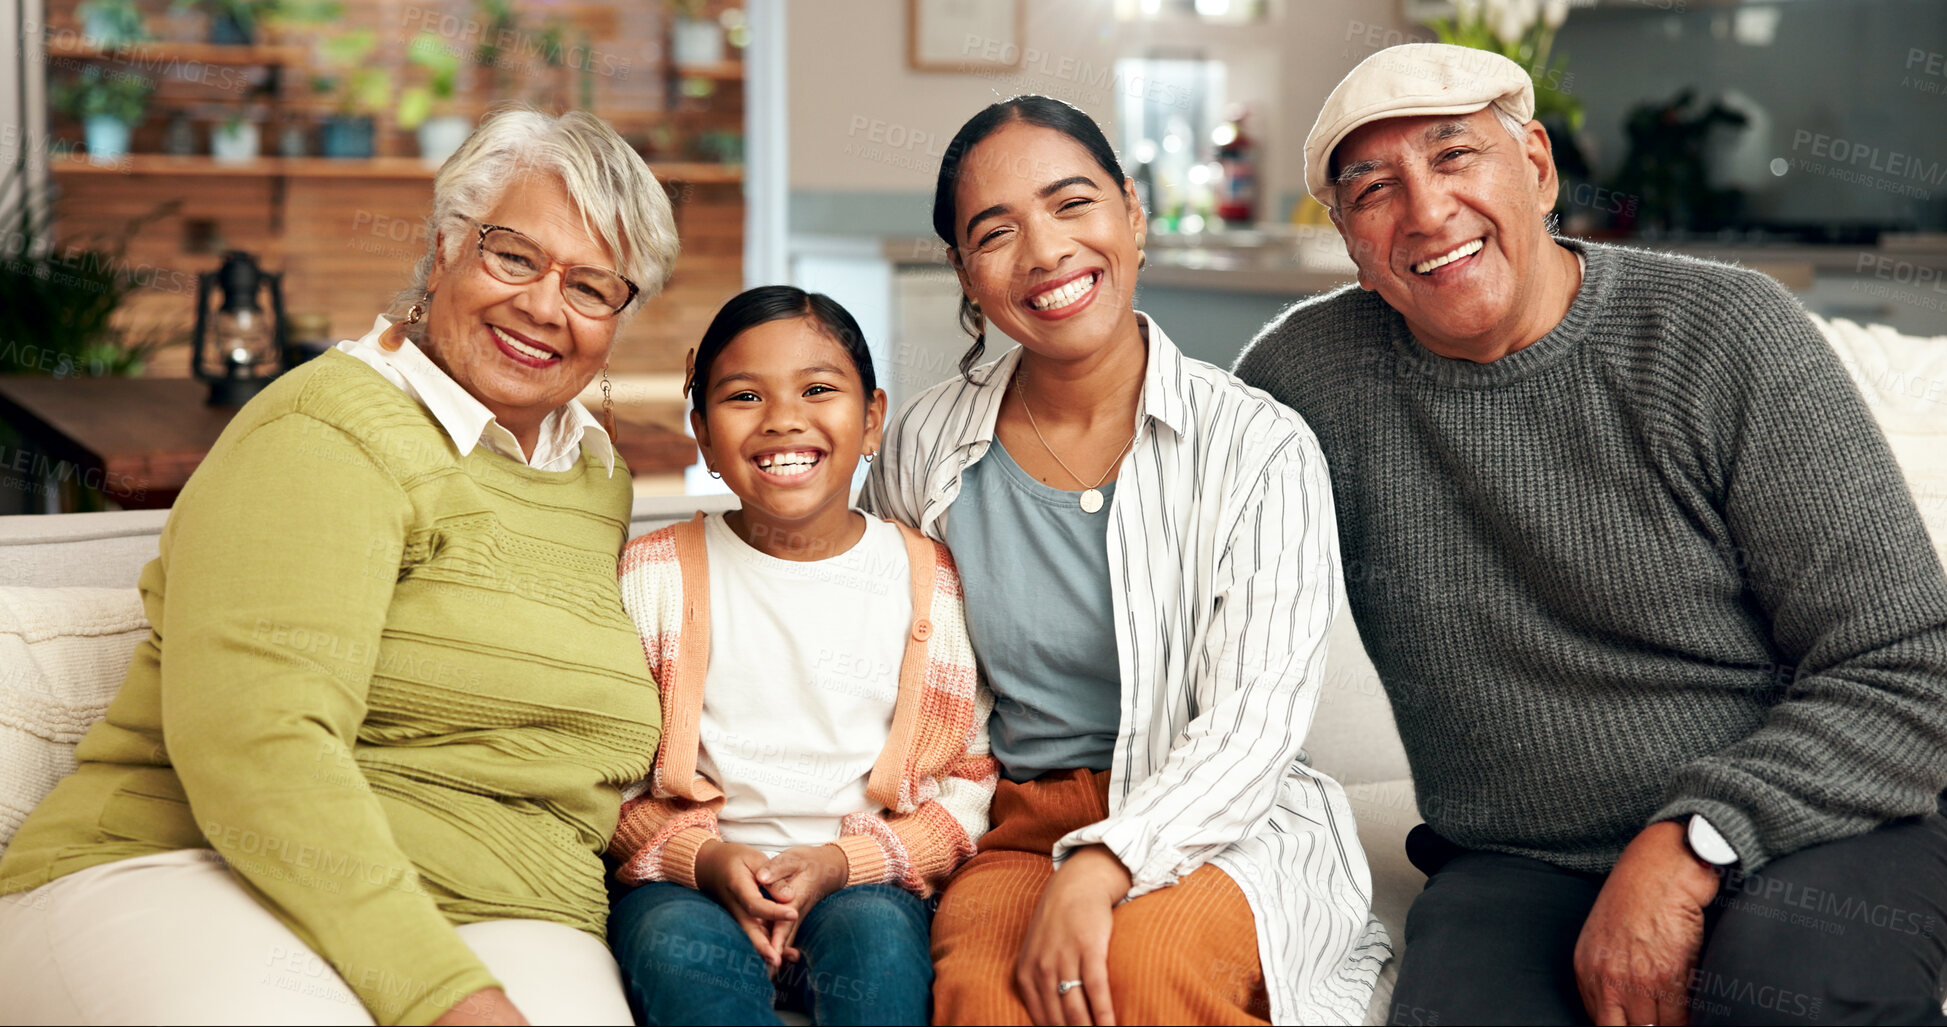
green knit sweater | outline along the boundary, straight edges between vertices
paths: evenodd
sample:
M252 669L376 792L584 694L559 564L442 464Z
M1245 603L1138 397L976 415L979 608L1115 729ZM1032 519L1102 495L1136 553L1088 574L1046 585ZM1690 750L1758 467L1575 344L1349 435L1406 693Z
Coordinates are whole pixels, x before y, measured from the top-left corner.
M95 864L178 849L212 846L275 915L336 968L380 1023L431 1021L468 993L496 982L450 925L487 919L539 918L603 935L606 905L600 854L617 824L619 788L649 772L659 736L658 698L615 581L632 495L624 467L610 477L584 459L567 472L539 472L478 446L464 458L420 405L357 359L332 352L281 379L237 415L184 491L139 582L153 634L137 648L123 689L77 749L78 766L27 819L0 861L0 894L22 891Z

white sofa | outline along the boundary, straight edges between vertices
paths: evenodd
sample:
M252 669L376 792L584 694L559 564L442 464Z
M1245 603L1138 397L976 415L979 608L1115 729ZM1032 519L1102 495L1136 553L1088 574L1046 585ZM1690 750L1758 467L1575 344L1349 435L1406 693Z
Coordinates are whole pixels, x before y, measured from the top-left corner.
M72 746L101 713L120 684L131 651L148 629L134 584L142 566L154 557L166 510L0 519L0 644L0 844L44 793L73 767ZM1405 761L1382 690L1349 618L1342 612L1332 635L1332 662L1309 748L1315 763L1346 784L1360 822L1360 835L1373 864L1376 909L1396 938L1407 906L1423 880L1403 857L1403 835L1418 820ZM636 535L690 515L697 508L722 508L729 497L639 500L631 530ZM1389 967L1372 1009L1383 1012L1393 972Z
M44 793L73 767L72 747L103 710L120 684L130 653L148 627L134 587L140 568L155 555L166 511L0 518L0 847ZM1350 616L1342 610L1332 632L1326 682L1307 745L1313 764L1346 785L1372 871L1374 910L1400 945L1405 912L1425 880L1404 858L1404 836L1419 819L1408 767L1384 693ZM1823 326L1891 441L1943 559L1947 563L1947 339L1904 338L1883 327L1839 321ZM697 509L725 509L728 497L639 500L632 519L634 535L686 517ZM1368 1012L1368 1023L1384 1023L1398 960L1387 966Z

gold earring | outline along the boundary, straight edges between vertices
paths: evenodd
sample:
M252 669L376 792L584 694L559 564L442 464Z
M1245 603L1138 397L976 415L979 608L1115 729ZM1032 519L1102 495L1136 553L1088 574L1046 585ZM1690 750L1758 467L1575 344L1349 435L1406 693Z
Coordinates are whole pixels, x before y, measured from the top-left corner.
M612 385L608 376L608 367L605 365L601 373L601 379L603 399L603 410L602 417L605 430L612 441L616 438L616 432L613 416Z
M397 352L408 338L407 327L420 324L425 312L424 303L430 301L433 293L427 292L420 302L414 302L403 321L395 323L382 333L379 341L382 349L388 352Z

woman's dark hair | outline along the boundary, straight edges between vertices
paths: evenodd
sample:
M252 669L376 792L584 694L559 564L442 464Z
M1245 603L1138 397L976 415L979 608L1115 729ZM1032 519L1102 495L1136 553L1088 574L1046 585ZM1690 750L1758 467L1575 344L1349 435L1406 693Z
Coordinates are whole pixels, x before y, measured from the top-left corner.
M810 293L794 286L776 285L748 289L726 302L711 322L696 349L686 391L695 410L702 412L711 367L723 350L742 333L766 323L799 318L807 319L848 353L864 386L864 401L869 404L876 385L872 356L857 322L843 306L824 294Z
M992 104L967 120L946 148L938 173L932 215L934 229L951 252L956 245L955 190L964 158L976 146L1006 124L1019 122L1052 129L1065 135L1083 147L1111 179L1111 186L1120 192L1125 176L1113 149L1094 119L1069 103L1039 95L1022 95ZM963 293L959 317L962 328L975 340L958 364L963 377L972 382L971 370L984 352L985 321L977 307Z

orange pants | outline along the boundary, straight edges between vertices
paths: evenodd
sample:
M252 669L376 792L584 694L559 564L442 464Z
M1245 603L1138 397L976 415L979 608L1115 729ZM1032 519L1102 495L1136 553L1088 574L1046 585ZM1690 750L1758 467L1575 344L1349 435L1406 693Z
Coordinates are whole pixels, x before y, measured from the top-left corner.
M1071 831L1106 818L1109 773L1080 769L1052 774L1021 785L1001 780L992 805L992 828L981 841L978 853L953 877L944 892L932 929L932 954L935 965L935 1024L1028 1024L1030 1019L1013 983L1017 960L1035 909L1054 871L1050 854L1056 841ZM1265 1024L1270 1011L1260 968L1253 915L1239 887L1217 867L1204 865L1178 883L1117 906L1107 962L1114 1012L1119 1023Z

